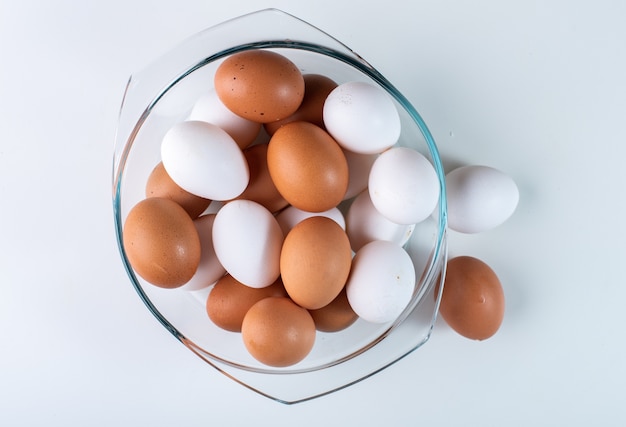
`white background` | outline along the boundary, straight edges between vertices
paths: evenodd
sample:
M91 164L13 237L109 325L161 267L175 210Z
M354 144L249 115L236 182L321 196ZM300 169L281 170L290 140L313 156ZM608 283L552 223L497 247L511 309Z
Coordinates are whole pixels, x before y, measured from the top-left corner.
M624 263L626 155L626 2L616 1L355 1L140 1L0 0L0 426L348 425L615 426L626 424L626 325ZM428 123L447 165L487 164L514 177L522 193L518 210L509 221L491 232L469 236L451 233L450 254L475 255L490 264L502 281L507 300L507 314L498 335L481 343L459 337L439 319L432 339L422 348L375 377L327 397L293 406L279 405L248 390L216 372L178 342L147 311L128 281L115 244L111 200L112 149L118 110L128 76L188 36L224 20L268 6L280 7L333 35L367 59L406 95Z

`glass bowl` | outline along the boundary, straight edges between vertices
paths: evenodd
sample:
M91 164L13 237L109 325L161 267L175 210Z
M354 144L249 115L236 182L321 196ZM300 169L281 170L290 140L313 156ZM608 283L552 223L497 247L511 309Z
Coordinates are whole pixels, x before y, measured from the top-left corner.
M447 254L446 237L446 211L444 173L435 143L424 121L406 98L360 56L332 37L303 21L279 10L268 9L245 15L210 28L190 38L129 79L123 98L114 150L113 179L113 204L115 228L122 261L132 284L147 307L161 324L178 340L214 368L248 388L276 401L291 404L322 396L349 386L381 371L421 346L429 339L437 314L442 289L435 295L435 285L443 277ZM200 291L158 288L146 282L136 274L129 262L123 247L123 224L130 209L144 197L146 179L160 159L160 143L165 132L174 124L187 118L196 99L212 85L214 71L226 56L250 49L271 49L289 58L305 73L323 74L339 83L350 81L366 81L382 87L393 99L401 116L402 132L397 145L413 148L425 155L435 168L440 186L440 201L433 215L416 226L411 238L404 246L415 264L417 282L410 303L398 318L386 324L373 324L360 319L343 331L330 333L318 332L313 350L304 360L292 366L281 368L268 367L254 360L246 351L240 334L221 330L209 320L204 305L210 288Z

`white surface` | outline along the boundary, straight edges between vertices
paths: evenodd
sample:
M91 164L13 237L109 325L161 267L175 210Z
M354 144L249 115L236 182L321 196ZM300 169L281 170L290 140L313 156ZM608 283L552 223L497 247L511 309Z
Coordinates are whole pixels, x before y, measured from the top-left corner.
M626 3L619 1L353 1L319 0L314 2L266 1L211 2L207 1L0 1L0 197L0 426L270 425L373 425L616 426L625 424L626 353L624 260L626 156L626 44ZM167 49L207 26L267 6L280 7L314 24L346 43L380 70L412 101L429 125L449 168L473 162L493 166L513 176L520 188L520 206L512 218L500 228L481 235L451 235L451 254L472 254L488 262L502 279L508 304L503 327L493 339L478 344L457 336L440 321L430 342L388 370L349 389L297 406L283 406L254 394L219 374L177 342L146 310L125 277L113 235L110 174L116 118L127 76Z

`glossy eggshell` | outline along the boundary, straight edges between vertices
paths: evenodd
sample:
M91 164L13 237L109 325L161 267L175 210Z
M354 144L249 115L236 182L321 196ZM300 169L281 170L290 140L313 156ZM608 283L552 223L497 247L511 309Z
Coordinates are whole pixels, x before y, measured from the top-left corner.
M318 309L330 303L343 289L350 271L352 255L348 238L344 230L332 219L320 216L315 216L306 219L296 225L287 235L284 241L280 257L280 267L283 283L290 297L298 304L308 309Z
M241 283L230 275L226 275L219 280L211 290L207 299L206 306L207 313L210 319L219 327L226 330L234 332L240 332L243 320L248 310L257 302L265 298L272 297L286 297L287 295L281 281L277 280L274 284L264 288L252 288Z
M370 171L368 185L371 201L379 212L391 221L400 224L415 224L421 222L432 214L439 200L440 184L437 174L433 166L423 154L413 149L399 146L391 148L379 155L374 162Z
M269 173L267 162L267 158L268 144L258 144L250 147L243 151L248 165L250 176L248 185L242 194L237 199L245 199L254 201L262 205L271 212L276 212L288 206L288 202L284 198L277 189Z
M398 141L401 131L401 122L400 117L392 98L386 91L379 86L370 83L358 81L353 81L340 84L328 96L325 102L323 114L324 122L327 130L343 148L354 152L365 153L379 153L391 147Z
M261 124L246 119L235 114L222 103L214 89L204 94L196 101L190 114L188 120L196 120L211 123L225 130L235 141L241 149L244 149L253 143L259 133L261 128Z
M325 76L317 74L306 74L303 76L305 84L305 93L302 102L297 111L285 119L264 124L266 131L271 135L279 128L285 124L296 121L306 121L314 124L324 129L323 114L323 108L327 95L338 85L333 80Z
M171 199L181 205L187 212L191 218L196 218L206 210L211 202L211 200L195 195L186 191L176 184L168 174L165 169L161 161L152 171L148 178L145 191L146 197L159 197Z
M345 329L354 323L359 318L351 307L347 298L345 287L336 298L329 304L317 310L309 310L318 331L325 332L337 332Z
M453 170L446 175L446 184L448 219L448 225L450 229L464 233L477 233L490 230L504 223L516 210L519 200L519 190L514 180L503 172L491 167L480 165L466 165Z
M274 216L264 207L258 203L248 200L234 200L223 205L216 214L212 232L213 244L217 257L228 273L247 286L258 288L269 286L276 281L280 274L280 255L284 236Z
M409 303L414 292L416 280L415 268L411 258L405 250L396 244L391 242L378 240L368 243L357 252L353 260L351 273L346 285L347 296L351 306L361 319L374 323L383 323L395 320L405 309Z
M199 236L201 245L201 255L198 267L192 278L184 285L180 288L189 291L195 291L207 288L221 278L226 273L225 269L221 264L215 253L212 236L213 225L215 218L215 214L208 214L200 216L193 221Z
M322 212L337 206L343 199L347 189L349 177L348 165L342 150L332 137L321 128L308 122L293 122L285 125L276 131L270 140L267 155L267 159L270 175L280 193L292 205L300 209L311 212Z
M462 336L475 340L484 340L494 335L500 327L503 320L505 308L505 299L503 290L499 279L493 270L484 262L476 258L468 256L459 256L449 260L447 266L443 292L439 310L443 318L449 326Z
M297 363L306 357L310 352L315 342L316 334L315 324L309 312L286 297L270 297L257 302L249 309L244 318L241 331L244 344L246 348L253 357L262 363L270 366L279 367L289 366Z
M165 288L174 288L182 286L192 278L199 264L201 252L200 240L192 219L180 205L170 199L160 198L149 198L141 201L131 209L124 223L123 236L123 245L129 262L137 274L153 285Z
M225 106L238 115L249 120L261 123L265 123L280 120L294 113L300 105L304 96L305 89L303 76L297 66L286 57L275 52L264 50L252 50L241 52L230 56L224 60L217 69L214 78L214 86L218 96Z
M189 192L208 199L222 201L235 198L245 190L249 180L249 172L247 163L240 148L230 135L216 125L200 121L185 121L174 124L166 133L161 143L161 157L165 169L175 183Z

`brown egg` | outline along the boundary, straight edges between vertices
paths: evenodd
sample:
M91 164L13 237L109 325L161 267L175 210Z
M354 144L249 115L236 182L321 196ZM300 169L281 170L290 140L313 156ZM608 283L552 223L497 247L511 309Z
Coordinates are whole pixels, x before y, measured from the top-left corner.
M309 354L315 342L316 330L312 317L306 309L300 307L288 298L284 297L270 297L257 302L249 309L244 318L242 326L242 338L246 348L253 357L262 363L270 366L279 367L289 366L299 362Z
M292 122L283 126L276 131L270 140L268 148L267 161L270 175L279 192L290 204L302 210L310 212L323 212L336 206L342 201L347 189L349 177L348 165L343 151L333 138L325 131L319 127L307 122Z
M199 265L200 257L200 240L192 219L178 203L166 198L149 198L141 201L131 209L125 221L123 232L123 244L126 254L131 265L137 274L153 285L165 288L175 288L183 285L191 279Z
M206 306L207 313L210 319L219 327L232 332L240 332L243 320L247 312L256 302L269 297L286 297L287 295L281 281L277 280L274 284L263 288L252 288L243 284L235 279L231 275L226 275L219 280L211 290L207 299Z
M288 203L278 191L270 176L267 164L267 156L268 144L259 144L250 147L244 150L244 155L248 164L250 174L249 183L246 189L241 195L236 198L241 199L251 200L261 204L271 212L276 212L286 207Z
M170 199L178 203L185 209L192 219L196 218L205 211L211 202L210 200L197 196L186 191L176 184L167 173L162 162L159 162L148 177L145 191L146 197L160 197Z
M468 256L459 256L448 261L442 297L439 310L443 318L449 326L462 336L476 340L484 340L494 335L502 323L505 307L505 300L503 291L500 281L492 269L482 261L476 258Z
M284 286L292 300L301 306L313 310L318 309L325 306L335 299L344 287L350 271L352 255L348 238L345 231L332 219L320 216L314 216L306 219L297 224L287 235L284 241L280 257L280 268Z
M324 332L336 332L345 329L354 323L358 318L358 316L350 306L345 288L344 288L336 298L329 304L317 310L309 310L310 313L315 323L317 330Z
M304 96L304 79L298 67L286 57L275 52L264 50L250 50L234 54L224 60L217 69L214 78L214 84L217 95L225 106L236 114L246 119L261 123L266 123L283 119L294 113L300 105Z
M300 106L296 112L288 117L278 121L267 123L264 126L267 132L271 135L280 127L285 124L296 121L306 121L314 124L324 129L323 114L324 103L327 97L332 90L337 87L337 83L325 76L314 74L304 74L305 91L304 97Z

